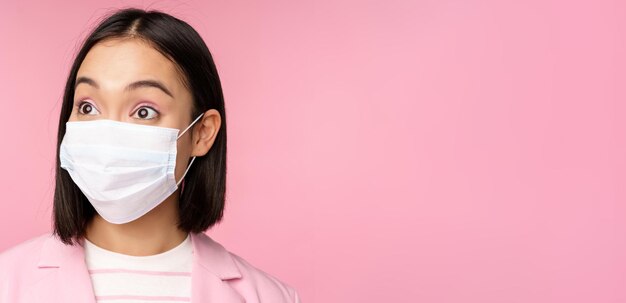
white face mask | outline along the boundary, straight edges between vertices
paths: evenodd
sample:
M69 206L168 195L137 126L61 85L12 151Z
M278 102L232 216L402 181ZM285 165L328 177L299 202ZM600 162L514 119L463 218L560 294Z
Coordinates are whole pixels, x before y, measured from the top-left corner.
M136 124L103 119L88 121L66 122L66 131L60 147L60 163L100 215L110 223L121 224L130 222L146 214L175 192L195 159L193 157L181 179L176 183L175 172L177 149L177 140L202 117L202 113L178 136L179 129Z

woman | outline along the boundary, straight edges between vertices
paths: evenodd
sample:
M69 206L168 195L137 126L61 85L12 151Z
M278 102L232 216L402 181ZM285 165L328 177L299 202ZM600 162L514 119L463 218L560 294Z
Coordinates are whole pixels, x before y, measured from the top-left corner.
M0 257L0 302L300 302L294 288L254 266L202 233L222 219L224 205L226 162L226 128L224 104L220 81L211 54L199 34L188 24L165 13L130 8L117 11L101 22L86 39L71 68L65 89L58 132L56 183L54 198L54 232L27 241L4 252Z

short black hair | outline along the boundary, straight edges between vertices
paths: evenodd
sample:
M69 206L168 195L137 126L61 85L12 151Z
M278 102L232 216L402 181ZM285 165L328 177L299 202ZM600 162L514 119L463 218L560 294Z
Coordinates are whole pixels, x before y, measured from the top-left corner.
M166 13L156 10L146 10L130 7L115 10L104 17L85 39L73 62L65 87L58 127L55 188L53 210L54 232L65 244L72 245L85 236L86 226L96 213L92 205L71 178L68 172L60 167L59 150L72 111L76 76L78 70L90 49L97 43L106 39L119 38L139 39L146 42L174 63L179 72L186 87L190 90L193 100L193 106L189 121L211 108L217 110L221 116L221 125L212 147L206 155L197 157L185 177L184 188L179 199L179 218L178 227L184 231L197 233L202 232L221 221L225 202L226 180L226 121L224 99L220 80L211 53L200 35L187 23Z

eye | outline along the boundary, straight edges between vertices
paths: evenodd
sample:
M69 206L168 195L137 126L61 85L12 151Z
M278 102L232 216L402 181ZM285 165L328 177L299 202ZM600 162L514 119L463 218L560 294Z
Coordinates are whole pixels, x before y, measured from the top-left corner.
M95 115L99 113L99 112L93 104L89 102L83 101L78 104L78 110L79 114L86 115Z
M153 108L148 106L143 106L139 108L134 112L133 117L137 118L142 119L148 120L156 118L156 117L160 113Z

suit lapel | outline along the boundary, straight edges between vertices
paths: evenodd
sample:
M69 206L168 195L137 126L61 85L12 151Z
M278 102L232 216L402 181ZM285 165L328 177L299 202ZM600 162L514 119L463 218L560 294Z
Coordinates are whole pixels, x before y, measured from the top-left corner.
M245 301L241 295L229 285L228 280L241 278L241 274L232 257L224 247L203 233L196 234L192 233L191 236L194 250L193 257L194 259L192 273L192 292L191 303L217 302L226 303L244 303Z
M42 300L41 302L61 302L75 302L96 303L89 274L84 259L84 251L81 243L72 246L64 244L52 234L45 242L42 248L42 252L38 267L41 270L56 271L45 276L45 281L36 284L37 290L33 290Z

